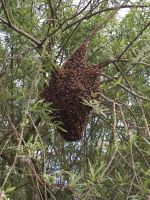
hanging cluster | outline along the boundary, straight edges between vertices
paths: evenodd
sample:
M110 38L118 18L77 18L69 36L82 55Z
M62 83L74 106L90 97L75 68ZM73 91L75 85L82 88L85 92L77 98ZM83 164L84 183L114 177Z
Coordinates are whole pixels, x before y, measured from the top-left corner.
M91 98L91 93L95 93L98 92L99 85L100 81L100 69L95 65L89 65L86 63L87 47L88 43L86 40L70 57L63 65L62 67L53 72L49 82L48 86L44 88L43 92L41 93L41 97L45 99L46 102L53 102L53 107L57 110L54 114L57 120L61 121L63 123L63 127L67 132L60 131L61 136L67 141L76 141L81 139L83 135L83 132L87 124L89 115L92 108L83 103L83 99L90 100Z

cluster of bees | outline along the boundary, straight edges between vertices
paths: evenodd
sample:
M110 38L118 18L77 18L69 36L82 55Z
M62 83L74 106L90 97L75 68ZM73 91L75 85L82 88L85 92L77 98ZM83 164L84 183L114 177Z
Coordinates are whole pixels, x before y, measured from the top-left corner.
M90 112L93 108L83 103L83 99L89 100L92 98L90 94L98 92L99 88L100 80L100 71L99 67L95 65L91 65L87 64L87 56L88 42L86 39L80 46L68 59L62 66L53 72L50 78L49 83L44 89L41 94L41 97L45 99L46 102L51 102L53 106L56 110L53 114L56 119L62 122L62 128L67 131L60 131L61 136L67 141L77 141L82 139L84 131L87 125Z

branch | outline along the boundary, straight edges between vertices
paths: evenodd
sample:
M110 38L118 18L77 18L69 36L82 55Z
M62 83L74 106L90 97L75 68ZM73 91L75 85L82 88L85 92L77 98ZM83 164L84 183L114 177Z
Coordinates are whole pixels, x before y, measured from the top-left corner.
M140 62L136 64L138 64L145 65L143 66L150 67L150 64L145 62Z
M106 67L107 65L116 63L117 62L130 62L130 60L126 58L120 58L118 61L118 57L114 58L109 58L98 64L99 67L102 68ZM131 65L140 64L138 65L143 65L147 67L150 67L150 64L142 61L134 63L131 63Z
M92 12L88 12L86 15L79 19L74 22L73 22L65 27L62 31L64 31L71 27L72 26L73 26L77 23L81 21L83 21L93 17L96 15L101 14L101 13L115 10L127 8L139 8L150 7L150 5L144 5L146 6L142 5L137 6L139 5L123 5L121 6L117 6L103 9L93 13ZM70 18L65 21L70 21L72 19L70 16Z
M150 102L150 99L146 97L144 97L137 93L131 90L122 84L118 83L118 85L128 92L132 94L133 96L138 97L143 100L148 101ZM103 73L101 73L101 75L109 79L109 80L114 82L114 81L118 80L119 77L112 77Z
M120 55L119 54L118 61L124 54L132 45L143 33L150 25L150 20L148 24L147 22L147 24L139 33L126 47Z
M126 87L122 84L117 84L119 85L124 89L133 95L140 98L140 99L150 102L150 99L146 97L144 97L140 95L135 92L130 90L130 89Z
M3 0L1 0L2 6L3 9L6 16L6 18L9 24L11 24L11 21L8 14L6 7L5 1Z
M110 58L105 60L99 64L97 65L101 68L102 68L110 64L112 64L116 62L129 62L129 60L125 58L120 58L118 61L118 58Z
M103 9L93 13L89 16L86 17L86 19L90 17L92 17L103 12L112 11L113 10L117 10L119 7L119 9L130 8L149 8L150 6L150 5L121 5L123 6L118 6L106 8Z
M38 46L40 47L41 46L41 42L40 42L32 36L27 33L21 29L15 26L11 21L8 13L6 8L4 0L1 0L2 6L7 20L3 19L5 18L0 17L0 21L6 25L10 28L12 29L21 35L29 39Z

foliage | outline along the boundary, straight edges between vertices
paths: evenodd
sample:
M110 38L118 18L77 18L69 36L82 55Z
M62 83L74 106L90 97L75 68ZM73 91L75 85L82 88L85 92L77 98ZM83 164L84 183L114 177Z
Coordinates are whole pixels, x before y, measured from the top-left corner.
M39 0L19 0L1 0L0 9L0 199L27 199L77 200L98 200L122 200L148 200L150 196L150 72L150 27L149 17L150 13L150 5L148 0L124 1L98 1L92 0L82 1L65 0L61 1ZM88 62L98 64L102 70L100 99L88 101L84 98L83 103L93 107L83 140L70 143L64 141L60 136L61 122L55 121L51 115L55 110L52 105L45 104L39 96L53 70L61 65L65 60L84 40L95 26L101 26L89 45ZM125 8L129 11L124 15Z

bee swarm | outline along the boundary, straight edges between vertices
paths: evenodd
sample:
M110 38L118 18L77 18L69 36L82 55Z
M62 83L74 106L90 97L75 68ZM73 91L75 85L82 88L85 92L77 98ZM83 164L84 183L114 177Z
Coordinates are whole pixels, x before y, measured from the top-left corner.
M54 71L51 76L49 83L49 85L45 87L40 96L45 99L46 102L53 102L53 107L57 109L54 115L57 119L63 123L63 128L68 132L60 131L61 136L67 141L77 141L82 139L84 130L85 130L88 120L89 115L92 108L84 104L83 103L83 99L90 100L91 98L91 93L95 93L98 92L100 81L100 69L95 65L89 65L86 63L87 47L87 41L85 41L69 58L62 66L62 67Z

